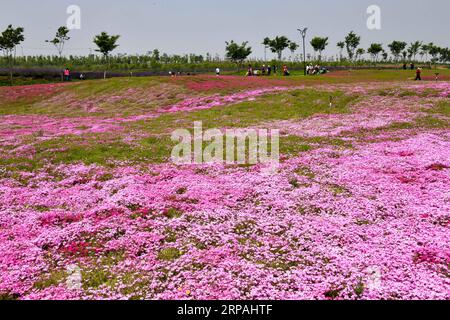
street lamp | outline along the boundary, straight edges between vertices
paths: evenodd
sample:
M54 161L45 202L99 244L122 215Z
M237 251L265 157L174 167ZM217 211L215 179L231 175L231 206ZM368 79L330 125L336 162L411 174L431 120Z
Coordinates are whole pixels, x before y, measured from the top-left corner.
M308 29L309 28L306 28L302 29L298 29L303 39L303 51L304 69L304 73L305 77L307 75L306 70L306 50L305 43L306 33Z

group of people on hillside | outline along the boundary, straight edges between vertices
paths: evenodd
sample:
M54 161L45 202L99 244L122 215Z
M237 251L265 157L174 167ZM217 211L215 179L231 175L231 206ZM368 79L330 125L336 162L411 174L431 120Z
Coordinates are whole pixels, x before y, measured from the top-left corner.
M415 81L421 81L422 79L421 75L422 73L422 68L420 67L415 68L415 64L411 62L409 67L411 71L412 70L416 70L416 74ZM403 70L407 70L408 68L406 63L404 63L403 66Z
M278 68L276 65L270 66L272 65L263 65L261 69L255 69L251 66L253 65L248 65L246 76L271 76L273 72L273 74L277 74ZM288 76L291 74L290 73L287 66L285 64L282 69L283 71L283 76Z
M277 65L263 65L261 69L253 69L252 65L248 65L246 76L270 76L272 73L277 74ZM322 74L328 72L326 68L316 65L314 66L310 64L306 67L306 71L308 75L317 75ZM63 72L63 81L71 81L71 72L69 68L66 68ZM418 67L416 70L416 76L415 81L421 81L422 68ZM291 76L288 68L285 64L282 68L283 76ZM178 72L169 71L169 75L173 77L178 75L182 75L182 73ZM217 76L221 76L221 71L218 66L215 71ZM412 70L416 69L414 63L410 63L410 69ZM407 71L407 63L403 64L403 69ZM82 72L80 75L80 80L84 80L84 75ZM190 73L186 74L190 76Z
M311 64L306 67L306 71L307 75L318 75L323 74L328 72L329 71L325 68L318 65L313 66L312 64Z
M71 70L69 68L65 68L67 69L64 69L63 74L63 81L67 82L71 81ZM84 74L82 73L80 73L79 78L80 80L84 80L85 78Z
M415 65L414 63L410 63L410 70L414 70L415 69ZM403 66L403 70L407 70L408 68L406 63L404 63Z

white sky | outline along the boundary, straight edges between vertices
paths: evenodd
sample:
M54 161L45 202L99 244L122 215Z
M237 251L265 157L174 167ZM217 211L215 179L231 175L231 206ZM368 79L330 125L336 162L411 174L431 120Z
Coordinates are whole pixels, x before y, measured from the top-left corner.
M337 54L336 42L343 39L351 29L363 37L361 47L366 48L373 42L381 42L385 45L393 40L403 40L409 42L416 40L432 42L445 47L450 46L450 0L308 0L173 0L69 0L0 0L0 29L4 29L8 24L19 25L25 27L26 41L22 44L25 55L38 54L51 54L56 52L45 40L52 38L58 26L65 24L67 19L66 8L70 5L77 5L81 8L82 28L71 32L71 39L66 49L67 54L89 54L89 48L94 48L92 41L94 35L104 31L121 35L120 46L114 53L144 53L156 48L163 52L171 53L224 54L225 40L248 41L253 48L253 57L263 57L264 51L261 42L265 36L285 35L296 42L300 42L299 35L296 29L302 26L309 27L308 37L317 36L330 36L330 44L324 54L329 55ZM381 7L382 30L369 31L366 25L367 15L366 10L368 6L373 4Z

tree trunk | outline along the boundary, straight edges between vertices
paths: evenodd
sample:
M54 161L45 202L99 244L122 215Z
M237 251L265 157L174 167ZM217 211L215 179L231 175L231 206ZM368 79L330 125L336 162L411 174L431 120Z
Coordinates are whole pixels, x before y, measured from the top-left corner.
M110 60L108 55L105 55L105 59L107 60L107 70L104 71L104 81L106 78L108 68L109 70L110 68Z
M10 86L13 86L13 68L12 57L10 54L8 61L9 59L9 74L10 82Z

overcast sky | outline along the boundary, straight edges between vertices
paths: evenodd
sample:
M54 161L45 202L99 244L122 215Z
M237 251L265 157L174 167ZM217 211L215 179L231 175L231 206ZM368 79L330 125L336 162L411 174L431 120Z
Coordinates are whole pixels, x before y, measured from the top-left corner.
M81 30L71 30L71 39L67 47L67 54L88 54L90 48L94 48L92 41L94 35L102 31L121 35L119 48L114 53L144 53L156 48L168 53L224 54L225 40L248 41L253 48L253 57L264 57L264 51L261 41L267 36L285 35L291 39L300 42L297 28L304 26L309 27L308 36L328 36L330 44L324 55L337 54L336 42L343 39L351 29L362 36L361 46L366 49L371 42L388 43L393 40L413 41L418 40L435 43L445 47L450 47L450 0L291 0L89 0L0 0L0 26L2 30L9 24L24 26L26 39L23 45L24 54L50 54L56 51L44 41L53 37L58 26L65 25L68 17L66 10L69 5L78 5L81 9ZM366 23L368 16L366 12L369 5L378 5L381 9L382 30L368 30Z

